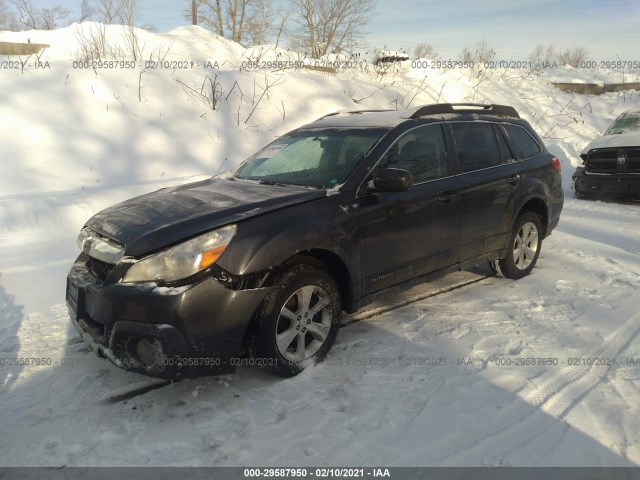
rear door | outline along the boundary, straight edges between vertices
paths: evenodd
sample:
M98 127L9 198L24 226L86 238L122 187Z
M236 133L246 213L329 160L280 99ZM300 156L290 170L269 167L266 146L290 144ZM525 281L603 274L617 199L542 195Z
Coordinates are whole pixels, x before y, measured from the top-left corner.
M363 294L371 293L386 287L451 265L456 262L457 236L459 217L459 205L457 201L458 182L452 170L441 124L431 124L417 127L402 134L381 159L374 170L393 167L408 170L412 175L415 184L406 192L388 193L367 193L361 190L357 205L360 242Z
M459 250L458 261L462 262L504 248L505 236L509 234L510 224L505 221L512 207L514 194L521 179L518 173L518 167L502 133L493 122L451 122L450 127L457 154L457 178L461 184L460 197L460 209Z

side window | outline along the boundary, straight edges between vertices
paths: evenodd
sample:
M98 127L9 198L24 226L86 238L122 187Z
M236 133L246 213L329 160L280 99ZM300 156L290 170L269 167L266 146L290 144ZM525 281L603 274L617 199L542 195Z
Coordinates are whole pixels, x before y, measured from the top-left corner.
M404 135L392 145L379 164L377 168L397 168L409 171L412 175L414 184L420 183L446 176L448 171L447 166L447 158L442 129L440 125L428 125L411 130Z
M451 124L457 149L459 162L459 173L467 172L499 165L501 162L501 157L498 145L492 124L486 123L459 122Z
M503 125L508 135L515 150L517 157L521 160L529 159L539 154L543 150L540 146L528 132L522 127L514 125Z
M496 135L498 139L498 142L501 160L502 163L511 163L516 161L507 143L503 132L496 126L495 129Z

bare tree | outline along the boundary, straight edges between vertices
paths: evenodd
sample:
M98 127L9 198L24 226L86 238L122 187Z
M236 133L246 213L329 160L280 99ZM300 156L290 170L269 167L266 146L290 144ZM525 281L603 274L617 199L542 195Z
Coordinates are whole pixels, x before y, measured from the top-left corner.
M5 0L0 0L0 30L15 30L19 29L17 20L15 14L10 10L8 5L6 4Z
M196 0L191 0L191 9L192 25L197 25L198 23L197 4Z
M69 23L70 10L60 5L56 5L56 6L40 10L40 16L41 26L38 28L45 30L52 30L57 28L62 25L65 25Z
M139 43L135 25L139 13L137 0L115 0L116 6L116 22L125 26L125 42L127 51L135 62L140 59L142 55L142 48Z
M493 60L496 55L496 51L488 42L486 38L482 38L476 45L472 51L468 48L463 48L460 55L461 60L465 62L473 62L479 64Z
M112 24L116 21L117 17L117 0L97 0L97 9L98 17L99 21L103 23L108 25Z
M18 20L20 24L28 29L38 29L38 12L35 6L28 0L14 0L14 4L16 8L18 15Z
M218 27L218 34L224 37L223 18L223 17L220 0L215 0L215 5L214 14L216 18L216 22Z
M78 56L78 60L95 61L106 58L111 48L108 43L107 34L105 25L101 23L94 24L87 29L79 28L76 32L76 36L79 47Z
M115 10L115 15L116 23L128 26L134 26L138 18L138 4L137 0L115 0L116 9Z
M531 52L529 55L529 60L534 67L539 68L551 64L554 60L556 54L554 45L550 45L538 44Z
M576 47L567 48L557 54L557 60L560 65L568 65L575 68L580 68L583 63L587 60L589 53L587 49L583 47L574 46Z
M267 32L271 26L271 0L196 0L198 11L198 18L201 25L219 35L230 39L244 45L264 43ZM188 13L190 19L193 13Z
M290 0L291 18L294 24L294 29L289 35L292 47L304 50L311 54L314 59L329 53L341 53L347 44L357 45L364 33L364 28L371 19L375 5L375 0Z
M124 26L124 48L109 47L110 54L117 58L130 58L136 61L140 59L142 54L143 48L139 43L137 30L135 26L138 19L139 11L137 0L97 0L97 17L100 22L107 25L118 24ZM92 45L96 43L98 51L104 50L103 35L91 35L88 42L90 54L96 49ZM152 29L152 26L146 26L147 29ZM103 49L99 48L103 43Z
M285 28L286 23L288 19L288 15L285 11L281 11L280 14L280 24L277 32L275 46L278 47L280 40L281 37Z
M68 23L68 19L70 14L70 10L63 6L59 5L47 8L39 9L32 4L30 0L14 0L14 4L18 13L18 20L20 24L29 29L52 30L63 24Z
M434 58L438 56L437 52L431 44L420 43L415 47L414 54L414 59L417 60L423 58Z
M267 34L272 25L271 3L270 0L253 0L250 8L244 22L244 36L238 37L237 43L249 45L256 45L265 43Z
M89 0L82 0L80 7L80 14L78 18L78 23L80 23L91 20L95 17L97 13L97 9L91 4Z

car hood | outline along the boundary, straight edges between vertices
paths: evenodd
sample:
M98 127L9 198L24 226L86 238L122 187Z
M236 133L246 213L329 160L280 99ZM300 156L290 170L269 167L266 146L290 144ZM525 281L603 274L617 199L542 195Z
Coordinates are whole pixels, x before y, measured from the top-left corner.
M144 255L221 226L237 222L264 213L326 196L326 191L301 187L265 185L248 181L217 179L208 180L172 188L163 189L128 200L110 207L94 215L85 225L92 230L124 246L124 256L137 256Z
M640 131L629 132L620 134L604 135L592 141L583 149L582 154L585 155L591 150L598 148L636 147L640 145Z

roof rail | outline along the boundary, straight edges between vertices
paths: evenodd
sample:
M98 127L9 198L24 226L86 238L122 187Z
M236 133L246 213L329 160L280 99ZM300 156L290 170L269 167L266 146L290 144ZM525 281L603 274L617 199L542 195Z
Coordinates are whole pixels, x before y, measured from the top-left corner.
M384 109L372 109L368 110L356 110L352 111L346 110L342 110L326 114L322 116L315 120L316 121L332 116L339 115L344 115L355 114L368 113L385 112L394 111L396 110Z
M409 118L414 119L429 115L447 114L456 113L470 113L503 116L517 118L521 118L515 108L510 106L490 104L460 103L444 103L442 104L434 104L416 107L405 112L400 116L403 118Z

